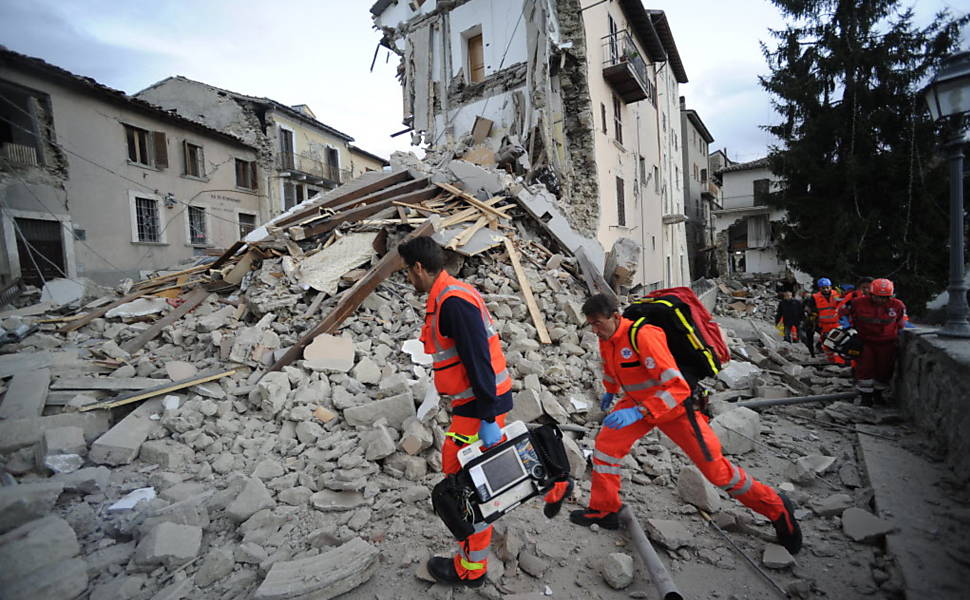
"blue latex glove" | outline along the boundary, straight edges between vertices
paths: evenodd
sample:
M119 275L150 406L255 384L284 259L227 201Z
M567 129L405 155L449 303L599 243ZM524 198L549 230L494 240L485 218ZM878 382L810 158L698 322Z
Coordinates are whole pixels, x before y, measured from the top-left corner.
M844 328L848 328L852 326L848 318L844 316L839 319L839 325Z
M641 419L642 415L637 407L633 407L617 410L607 415L603 422L604 426L611 429L620 429L630 425Z
M479 438L483 444L483 448L494 446L500 442L503 435L500 428L496 422L489 422L482 420L478 432Z
M612 404L615 398L615 394L607 392L602 395L600 403L600 409L605 412Z

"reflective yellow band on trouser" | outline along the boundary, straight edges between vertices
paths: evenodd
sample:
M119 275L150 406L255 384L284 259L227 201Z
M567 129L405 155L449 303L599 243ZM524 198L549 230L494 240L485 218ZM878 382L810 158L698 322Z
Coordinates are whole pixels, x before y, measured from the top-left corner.
M460 561L461 566L466 569L472 571L481 570L485 568L484 563L472 562L467 561L461 556Z

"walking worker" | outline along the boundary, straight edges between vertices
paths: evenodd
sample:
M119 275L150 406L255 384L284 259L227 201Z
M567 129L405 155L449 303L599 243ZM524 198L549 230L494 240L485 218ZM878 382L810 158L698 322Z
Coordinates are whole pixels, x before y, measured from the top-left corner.
M802 543L801 531L794 515L794 508L788 498L756 480L722 455L720 442L703 415L696 413L697 434L690 422L684 403L692 394L691 387L680 371L668 347L664 330L652 325L642 325L636 333L638 353L633 350L629 334L633 321L622 317L613 301L602 293L588 299L582 307L587 323L598 337L604 370L603 380L607 391L601 401L601 409L608 410L617 393L625 393L605 419L595 441L591 495L587 509L572 511L570 521L585 526L596 524L607 529L617 529L620 508L621 463L636 441L657 427L680 447L710 481L746 506L770 519L774 525L778 541L792 554L798 553Z
M776 324L781 324L784 328L784 341L790 343L799 339L798 332L803 316L804 309L801 301L792 297L792 292L788 291L783 291L776 311L775 320Z
M406 264L408 279L419 293L428 293L425 320L421 335L425 352L433 356L434 384L440 395L450 397L453 415L442 449L442 469L445 474L457 473L461 468L457 455L460 447L481 439L485 448L501 442L506 413L512 408L511 381L493 320L481 296L472 286L453 277L444 269L445 251L431 238L423 235L398 246L398 251ZM492 526L484 526L459 544L458 552L452 558L432 557L427 564L429 573L438 581L478 588L485 583Z
M894 296L894 285L889 279L881 278L872 280L868 295L857 297L843 307L840 316L848 320L857 331L863 342L862 352L855 366L854 373L857 389L860 393L862 405L867 406L883 402L883 392L888 388L893 374L897 352L899 332L906 326L907 316L905 304Z
M838 308L840 297L832 288L832 284L830 279L823 277L817 281L818 291L810 296L806 311L814 320L817 332L821 334L820 340L823 340L828 332L838 327ZM833 353L826 351L829 361L838 364L844 364L845 360Z
M868 276L860 278L860 279L856 288L845 294L840 301L838 306L840 317L840 325L846 326L841 319L842 318L843 308L846 304L850 303L855 299L866 295L869 293L873 278Z

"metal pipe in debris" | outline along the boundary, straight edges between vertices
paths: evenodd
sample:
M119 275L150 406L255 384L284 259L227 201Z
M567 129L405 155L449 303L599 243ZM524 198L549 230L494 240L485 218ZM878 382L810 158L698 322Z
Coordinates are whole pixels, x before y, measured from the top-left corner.
M649 573L660 595L663 600L684 600L672 578L644 533L638 521L629 506L625 505L619 513L619 518L630 534L634 545Z
M791 405L799 404L818 401L830 401L853 398L858 395L857 391L847 392L784 398L752 400L734 403L732 407L760 408L776 406Z
M772 585L773 588L777 591L785 598L789 598L790 594L768 575L754 560L741 550L741 549L714 520L709 514L702 510L698 509L699 513L708 523L712 527L727 541L738 554L740 554L751 567Z

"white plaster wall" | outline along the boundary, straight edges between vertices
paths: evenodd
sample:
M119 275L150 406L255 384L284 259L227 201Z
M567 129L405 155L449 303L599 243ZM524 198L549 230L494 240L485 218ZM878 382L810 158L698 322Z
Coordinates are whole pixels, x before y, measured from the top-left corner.
M768 168L760 168L740 171L727 172L722 175L722 207L726 209L753 206L754 202L753 181L761 179L772 179L770 188L772 192L779 190L779 184L773 177Z
M785 263L779 259L774 249L761 249L757 250L745 250L745 271L748 273L781 273L785 271Z
M490 141L499 142L515 120L515 113L512 95L516 90L523 92L523 96L527 102L526 110L531 110L531 103L525 86L518 88L511 89L487 98L482 98L471 103L459 106L453 106L448 112L447 116L440 113L435 115L435 129L440 139L439 143L447 139L443 132L446 125L454 132L454 136L459 138L470 133L477 116L482 116L495 122L489 137Z
M504 68L527 60L527 27L522 13L524 0L474 0L452 10L449 14L451 32L452 78L465 68L466 58L465 43L463 33L480 25L483 38L486 77Z
M602 39L609 34L607 14L614 18L619 29L628 28L623 14L618 5L607 2L584 11L584 27L587 41L588 83L595 126L594 147L600 196L600 217L597 237L607 252L620 237L628 237L639 243L642 249L635 282L648 285L663 281L663 237L660 195L656 193L652 174L655 167L660 168L657 111L648 100L621 106L623 126L623 145L618 144L615 140L613 117L613 89L602 75L604 55ZM616 196L616 176L623 178L625 186L626 227L619 226ZM647 179L641 180L639 173L639 156L645 157ZM600 104L605 105L607 110L607 133L603 134Z
M418 15L427 14L432 11L437 7L437 0L426 0L422 6L416 11L411 9L407 0L397 0L385 9L385 11L374 21L380 26L395 27L405 22ZM368 0L367 5L368 9L374 3Z
M66 187L67 204L73 226L86 231L86 240L75 243L78 276L88 276L102 283L115 283L124 276L136 276L139 270L166 268L192 256L193 248L188 244L187 203L205 207L208 215L207 233L211 247L226 248L238 239L238 213L243 212L260 216L260 195L235 188L234 157L255 161L255 151L132 109L126 105L106 102L68 87L15 71L4 70L0 76L50 95L57 143L100 166L68 153L69 175ZM129 191L162 196L171 193L179 201L174 208L160 208L160 214L167 244L133 244ZM123 123L166 134L169 168L159 170L128 164ZM208 182L182 176L182 142L186 139L204 148Z

